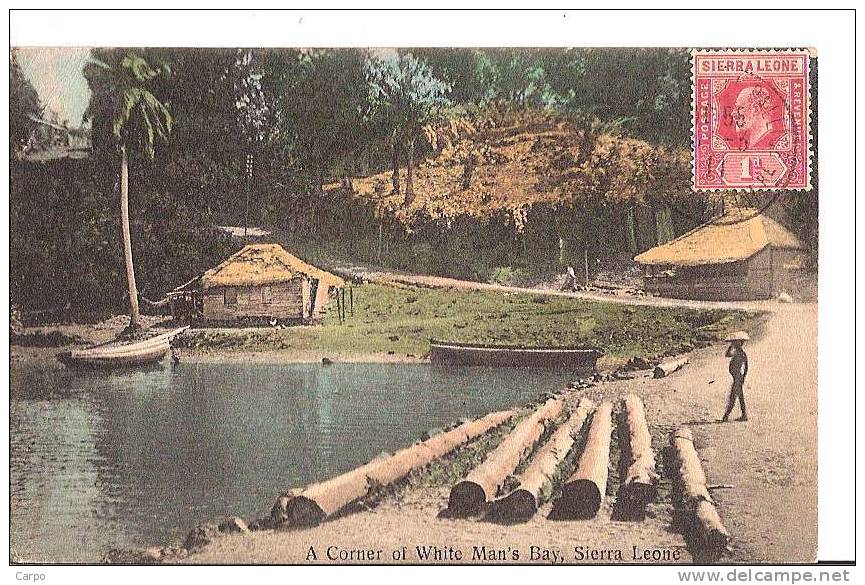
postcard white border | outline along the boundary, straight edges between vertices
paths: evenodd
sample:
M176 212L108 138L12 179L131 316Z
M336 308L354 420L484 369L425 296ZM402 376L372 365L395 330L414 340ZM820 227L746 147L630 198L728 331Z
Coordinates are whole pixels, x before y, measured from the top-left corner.
M819 61L818 140L820 204L819 403L819 558L831 560L853 559L854 443L854 262L854 95L855 15L850 11L693 11L587 12L565 11L527 12L259 12L15 12L10 14L11 42L15 45L72 46L116 45L225 46L666 46L697 47L756 46L815 46ZM204 579L225 582L252 578L268 580L371 577L404 582L407 568L381 569L372 573L355 569L292 568L290 578L284 568L258 568L251 576L242 568L206 568L193 571L159 569L158 573L140 569L44 568L51 582L79 581L114 583L119 576L133 583L151 581L154 576L173 582ZM622 568L581 567L568 573L545 573L545 577L640 579L650 583L677 582L677 568ZM469 570L412 571L411 580L437 583L457 576L495 581L538 578L534 567L498 568L472 574ZM1 499L8 503L8 444L2 440L4 461ZM8 275L8 239L0 258ZM2 201L2 212L8 219L8 200ZM19 569L10 566L8 577L11 581ZM4 547L8 551L8 533L3 531ZM5 429L8 433L8 411L4 410ZM8 353L8 337L0 336ZM7 304L8 287L0 296ZM2 79L8 96L8 76ZM8 382L4 379L5 395L8 401ZM8 190L8 171L2 177ZM8 117L1 118L8 133ZM101 0L96 5L117 6ZM63 6L57 1L43 4Z

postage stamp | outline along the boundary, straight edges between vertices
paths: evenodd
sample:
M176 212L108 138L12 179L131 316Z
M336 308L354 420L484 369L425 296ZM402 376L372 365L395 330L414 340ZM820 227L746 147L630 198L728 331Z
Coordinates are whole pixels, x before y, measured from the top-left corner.
M810 190L810 69L813 50L732 50L710 51L697 50L692 53L693 77L693 185L696 190L740 189L755 190Z

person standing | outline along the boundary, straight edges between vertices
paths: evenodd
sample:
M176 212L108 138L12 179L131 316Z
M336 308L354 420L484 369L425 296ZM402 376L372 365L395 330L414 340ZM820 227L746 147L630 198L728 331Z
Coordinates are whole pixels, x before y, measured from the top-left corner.
M726 357L730 357L729 371L733 379L727 403L727 407L721 422L727 422L737 400L738 400L741 411L741 415L738 421L747 421L748 419L744 395L744 386L745 378L748 372L748 359L743 347L744 341L749 338L743 331L728 337L730 344L725 354Z

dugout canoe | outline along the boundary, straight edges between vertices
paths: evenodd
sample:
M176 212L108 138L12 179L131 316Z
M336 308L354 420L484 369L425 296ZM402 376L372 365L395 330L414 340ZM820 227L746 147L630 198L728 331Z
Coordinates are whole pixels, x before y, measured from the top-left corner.
M599 349L561 346L555 347L525 347L509 345L479 344L434 340L430 340L430 360L432 364L476 366L508 366L560 368L586 372L595 370L598 358L604 354Z
M190 327L184 326L144 340L123 343L113 342L84 349L64 352L58 354L57 359L69 367L90 368L122 368L142 366L157 363L166 357L170 351L172 339L186 331Z

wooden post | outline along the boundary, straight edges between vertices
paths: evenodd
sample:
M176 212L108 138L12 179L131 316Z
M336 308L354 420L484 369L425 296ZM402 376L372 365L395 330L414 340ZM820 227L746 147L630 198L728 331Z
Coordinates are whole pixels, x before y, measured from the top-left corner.
M354 316L354 312L353 293L353 286L350 285L349 289L350 307L350 312L351 316Z
M612 430L612 403L604 402L595 411L584 448L576 472L568 479L563 488L561 497L554 504L554 516L561 518L589 519L596 515L605 497L608 477L609 455Z
M585 280L585 284L587 288L590 282L589 275L588 255L587 248L584 248L584 258Z
M642 520L645 516L645 508L657 495L656 485L658 478L655 469L656 464L651 442L653 442L649 431L642 400L637 396L632 394L624 398L622 402L623 423L620 427L620 445L623 464L622 468L626 470L618 493L614 512L617 519L630 520Z
M495 498L498 490L506 479L516 468L525 452L535 443L544 431L546 421L556 417L563 411L563 401L559 398L552 398L519 423L494 451L488 455L482 464L471 471L464 480L453 486L450 492L448 510L451 515L457 517L465 517L479 514L484 511L487 503Z
M519 487L507 495L491 503L489 517L499 520L514 521L527 521L536 513L538 508L551 494L552 480L559 465L570 452L575 442L575 436L580 432L586 419L595 406L591 400L582 398L577 409L573 412L569 419L561 425L538 452L531 463L518 478Z

